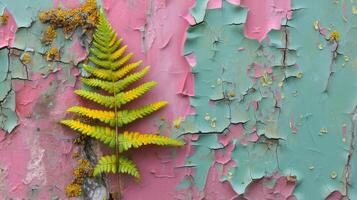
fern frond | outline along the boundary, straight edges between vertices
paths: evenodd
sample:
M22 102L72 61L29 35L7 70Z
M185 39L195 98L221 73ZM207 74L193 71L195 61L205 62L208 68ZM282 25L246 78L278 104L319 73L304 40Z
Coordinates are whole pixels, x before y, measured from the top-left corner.
M144 145L155 144L153 145L168 146L182 146L184 143L178 140L163 136L150 134L141 134L137 132L127 132L127 131L122 134L119 135L119 139L120 143L119 148L120 152L126 151L131 148L137 148Z
M126 110L120 111L119 110L117 119L118 121L118 126L120 127L124 125L128 124L134 121L145 117L160 109L168 104L166 101L162 101L158 102L140 107L136 109Z
M112 61L118 60L117 59L121 56L122 56L125 51L126 51L127 47L127 45L124 45L124 46L120 48L111 54L108 59Z
M157 83L153 81L151 81L143 84L131 90L124 92L119 93L115 96L108 96L104 95L94 92L81 89L79 90L75 90L74 92L78 95L92 101L97 103L108 108L114 108L116 104L118 108L125 104L130 102L141 96L154 87Z
M116 143L115 140L115 135L116 135L115 131L108 127L96 126L85 124L78 120L70 120L64 119L66 120L61 120L60 123L67 126L72 129L81 133L82 134L95 138L102 142L110 147L114 147Z
M109 124L112 126L114 126L111 124L115 124L114 118L115 114L115 113L111 111L107 111L95 109L90 109L85 107L79 106L74 106L67 109L67 112L70 112L75 113L79 115L84 116L89 118L98 120L104 123Z
M182 141L171 138L164 136L157 135L151 134L143 134L136 132L131 132L125 131L124 133L119 135L118 139L119 147L119 151L122 152L126 151L131 148L137 148L144 145L150 145L171 146L181 146L184 144ZM86 124L78 120L62 120L61 123L85 135L95 138L108 145L109 147L114 148L116 143L115 137L115 130L108 127L96 126Z
M110 93L117 93L121 91L131 84L135 82L145 76L148 72L150 68L148 65L147 67L146 67L140 71L129 75L125 77L125 78L113 83L114 82L99 80L101 79L89 78L85 78L81 77L81 82L89 86L93 87L97 87L102 89Z
M93 43L95 48L91 48L90 51L93 54L89 58L90 61L100 67L108 69L116 70L128 61L133 56L132 52L124 56L123 55L128 47L125 45L119 48L121 42L115 32L112 28L109 23L105 18L99 17L99 22L97 28L93 37Z
M110 33L104 34L99 33L95 33L93 36L93 40L99 45L107 49L113 45L116 40L117 42L117 34L116 36L115 32L110 31ZM115 39L115 41L112 40Z
M87 86L103 90L105 93L98 92L81 89L74 91L78 95L92 101L109 109L108 110L92 109L80 106L74 106L68 109L67 111L91 120L91 124L84 123L78 120L65 119L61 121L62 124L80 133L96 139L116 150L116 155L102 156L94 169L94 176L104 172L122 173L126 173L139 179L140 175L138 170L133 161L121 156L121 153L131 148L137 148L145 145L178 146L182 146L183 142L175 139L163 136L151 134L143 134L136 132L130 132L118 133L121 127L137 120L145 117L165 106L168 102L162 101L150 104L134 109L120 110L121 106L130 102L142 96L157 84L153 81L147 82L128 90L126 88L145 76L148 72L150 67L148 66L137 72L132 72L142 64L142 61L130 62L134 54L132 53L126 53L128 47L122 44L123 39L119 38L117 34L110 24L102 10L99 12L98 21L90 50L90 55L88 58L92 65L83 64L83 69L91 75L90 77L82 77L81 82ZM99 125L92 125L94 123L99 121Z
M98 40L94 40L92 44L94 45L95 48L90 48L93 49L97 48L95 49L97 50L94 54L94 52L92 53L99 57L98 54L98 53L103 54L105 54L106 56L102 56L103 59L107 58L107 53L108 54L109 54L117 49L121 44L123 39L120 39L115 42L112 46L109 46L109 47L102 43L104 43L102 40L101 42L97 39Z
M122 78L128 74L131 71L135 69L141 65L142 61L138 61L138 62L131 63L125 66L124 66L116 71L114 71L107 69L99 69L95 67L89 65L83 64L83 68L89 73L99 78L106 80L112 81L116 81ZM109 63L105 63L101 66L107 66L108 64ZM103 61L106 62L110 62L108 61ZM120 62L120 61L121 60L117 61Z
M114 53L118 54L123 53L120 51L125 51L125 48L121 48L114 52L113 52L111 56L110 55L108 59L99 59L95 56L91 56L90 55L89 60L98 66L108 69L116 70L129 60L133 55L132 53L127 55L119 60L115 60L120 56L114 54ZM100 56L103 57L102 53ZM135 63L130 63L133 64L137 64Z
M158 84L154 81L149 81L151 82L147 82L131 90L124 92L119 93L117 96L116 101L119 103L118 106L123 105L132 101L136 99L144 94L157 85Z
M128 54L124 56L116 62L118 64L115 66L113 66L114 71L115 70L119 67L123 65L127 62L132 58L134 54L132 53L128 53Z
M116 79L113 80L115 81L119 79L122 78L128 74L130 72L138 67L142 64L142 62L141 60L136 62L128 64L119 69L120 70L114 71L114 75ZM123 65L128 60L130 59L133 54L128 54L128 55L117 61L119 66Z
M112 96L108 96L102 95L98 93L90 91L84 90L75 90L74 93L80 96L97 103L104 106L108 108L113 108L114 106L114 97Z
M111 69L112 63L110 60L106 60L106 59L103 60L99 59L95 56L90 56L88 59L92 62L98 66L108 69Z
M140 179L140 175L138 170L134 162L128 159L129 158L121 157L119 159L119 167L116 165L118 164L116 155L113 155L109 156L105 156L101 157L98 163L95 167L94 170L93 175L96 176L104 172L107 173L125 173L130 175L133 176L139 180Z
M159 102L143 106L139 108L135 109L118 111L117 116L117 123L118 127L121 127L143 117L147 116L163 107L163 106L167 105L167 102L163 101ZM91 109L80 106L73 106L66 111L69 112L75 113L79 115L98 120L111 126L115 126L115 112L110 111L106 111L94 109Z

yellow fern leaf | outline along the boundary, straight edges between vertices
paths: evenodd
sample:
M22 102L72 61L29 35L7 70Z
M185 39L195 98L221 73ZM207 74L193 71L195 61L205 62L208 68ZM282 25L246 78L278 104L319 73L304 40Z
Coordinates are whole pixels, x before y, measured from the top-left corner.
M162 101L160 102L159 102L143 106L136 109L118 111L117 114L117 123L118 127L121 127L143 117L147 116L163 107L163 106L167 105L167 102ZM90 118L98 120L109 125L113 127L115 126L115 112L110 111L106 111L94 109L91 109L80 106L73 106L66 111L74 113Z
M118 164L118 160L116 155L112 155L110 156L105 156L101 157L98 163L95 167L94 170L93 175L96 176L104 172L107 173L125 173L130 175L133 176L139 180L140 179L140 175L135 163L127 158L121 156L119 159L119 167L117 166Z
M104 123L111 124L115 124L114 118L115 114L114 112L110 111L106 111L94 109L91 109L80 106L73 106L68 109L67 112L71 112L74 113L90 118L99 120Z
M116 102L118 102L118 106L120 107L120 106L130 102L133 100L134 100L141 96L151 89L157 85L157 83L153 81L152 81L141 84L140 86L139 86L131 90L124 92L119 93L116 98Z
M114 63L113 66L112 66L115 71L118 67L119 67L123 65L127 62L132 58L134 54L132 53L130 53L126 55L117 61L115 65Z
M116 143L115 140L115 135L116 135L115 131L108 127L96 126L89 125L81 122L82 121L76 120L69 120L65 119L60 121L63 125L65 125L74 130L80 132L80 133L97 139L111 147L114 147Z
M170 146L182 146L184 143L178 140L163 136L151 134L141 134L137 132L127 132L127 131L122 134L119 135L120 146L119 147L120 152L126 151L127 150L131 148L137 148L144 145L155 144L153 145Z
M111 54L109 58L111 61L117 60L120 56L122 56L125 51L126 51L127 47L127 45L124 45L124 46L120 48Z

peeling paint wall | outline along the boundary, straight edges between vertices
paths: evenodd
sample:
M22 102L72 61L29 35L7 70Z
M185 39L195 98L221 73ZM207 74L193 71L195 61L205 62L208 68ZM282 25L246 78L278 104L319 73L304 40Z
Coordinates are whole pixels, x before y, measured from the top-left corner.
M327 199L332 200L357 198L357 190L354 182L357 178L356 168L357 164L354 153L357 113L357 97L354 90L357 83L356 57L354 49L357 45L354 38L357 33L357 2L346 0L187 0L183 1L163 0L99 0L97 5L103 7L110 21L136 60L142 59L145 65L152 65L151 71L146 79L158 81L159 85L137 104L143 104L147 101L166 100L171 105L147 119L130 126L131 130L147 132L159 131L164 135L181 138L187 144L181 149L167 149L148 147L130 152L131 156L138 165L142 175L142 181L138 183L130 177L124 177L124 199L155 199L258 200L262 199L293 200ZM99 143L89 140L82 145L72 143L79 136L57 123L66 115L65 111L69 106L85 103L72 93L74 89L82 87L77 80L82 72L81 65L86 57L90 38L81 28L76 29L71 38L67 40L61 29L56 30L57 36L52 45L47 46L41 43L41 37L47 26L39 21L38 12L60 7L67 9L75 8L85 1L49 0L22 0L14 1L0 0L0 16L8 15L7 21L0 24L0 128L0 199L66 199L65 188L73 179L72 173L79 158L88 159L93 165L100 154L109 151ZM81 199L104 199L117 190L118 184L114 176L85 179ZM46 59L46 54L52 46L59 49L59 59L53 61Z

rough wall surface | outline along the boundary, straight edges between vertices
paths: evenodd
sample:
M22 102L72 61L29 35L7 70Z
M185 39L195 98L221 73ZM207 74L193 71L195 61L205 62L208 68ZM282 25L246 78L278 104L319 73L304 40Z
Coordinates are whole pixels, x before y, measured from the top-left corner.
M246 200L274 199L278 200L347 199L357 199L357 189L355 184L357 161L354 155L355 137L357 118L357 94L354 90L357 84L357 55L353 49L357 46L354 36L357 32L357 3L352 0L179 0L104 0L97 2L105 11L113 26L128 46L130 51L135 53L135 59L141 59L152 68L147 78L159 82L158 86L137 103L142 104L149 100L167 100L171 105L147 119L133 125L130 129L147 132L159 130L162 134L183 139L187 145L178 149L166 149L149 147L131 152L131 156L139 166L142 176L141 182L136 182L129 177L125 177L124 199L133 200L167 199ZM42 33L47 27L38 20L39 11L60 7L68 9L80 6L80 0L0 0L0 13L8 15L8 22L0 25L0 125L2 130L0 136L0 199L66 199L65 188L73 178L72 172L80 155L95 163L96 156L108 151L96 141L90 141L83 146L72 144L76 134L58 124L69 106L82 103L73 93L73 89L82 87L78 82L78 76L82 73L81 64L86 57L89 40L79 28L68 40L59 29L53 46L60 50L60 60L46 61L46 53L50 47L41 44ZM81 199L103 199L118 187L114 176L85 180Z

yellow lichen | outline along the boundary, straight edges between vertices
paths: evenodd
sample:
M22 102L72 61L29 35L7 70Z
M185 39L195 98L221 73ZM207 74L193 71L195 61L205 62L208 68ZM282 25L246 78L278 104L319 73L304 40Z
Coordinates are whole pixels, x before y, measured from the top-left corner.
M0 17L0 24L2 25L6 25L8 23L8 19L9 17L8 13L4 12L5 13L1 16Z
M46 45L48 45L52 43L55 38L56 38L57 34L54 27L52 26L48 26L46 30L43 34L41 42Z
M94 28L96 24L97 20L97 9L95 0L88 0L88 1L81 6L82 7L67 10L63 10L62 8L53 9L48 11L44 11L39 13L39 18L42 23L48 23L55 28L63 28L63 31L67 37L68 36L71 35L75 29L79 26L84 26L84 28Z
M67 197L77 197L81 195L82 190L80 185L76 183L72 183L68 185L67 185L66 189L66 193Z
M73 183L78 183L76 184L82 185L84 182L84 178L83 177L79 177L75 179L74 179Z
M337 41L341 40L340 39L340 33L336 31L332 31L330 36L330 40Z
M235 97L236 95L237 94L233 91L229 91L231 92L228 92L228 96L231 97Z
M31 57L30 53L26 52L25 53L24 52L20 58L21 62L25 65L29 64L31 61Z
M77 163L79 167L84 169L87 170L91 168L91 166L88 160L86 159L79 159L77 162Z
M59 60L60 58L59 50L57 48L53 47L52 47L47 51L46 56L47 61L50 61Z
M88 138L84 135L80 135L74 139L73 142L73 143L78 145L82 145L86 142L86 138Z
M78 167L74 169L73 174L75 179L79 178L84 176L85 172L83 168Z
M86 159L79 159L77 162L77 166L74 170L73 173L74 179L73 183L83 184L85 178L87 177L91 177L93 173L93 169L88 160Z
M79 159L77 162L77 166L74 170L73 173L74 179L66 188L66 193L68 197L75 197L80 195L81 193L81 186L84 182L84 179L87 177L92 177L93 171L93 169L90 163L87 159Z
M264 73L261 80L262 86L268 86L272 84L272 80L267 73Z

